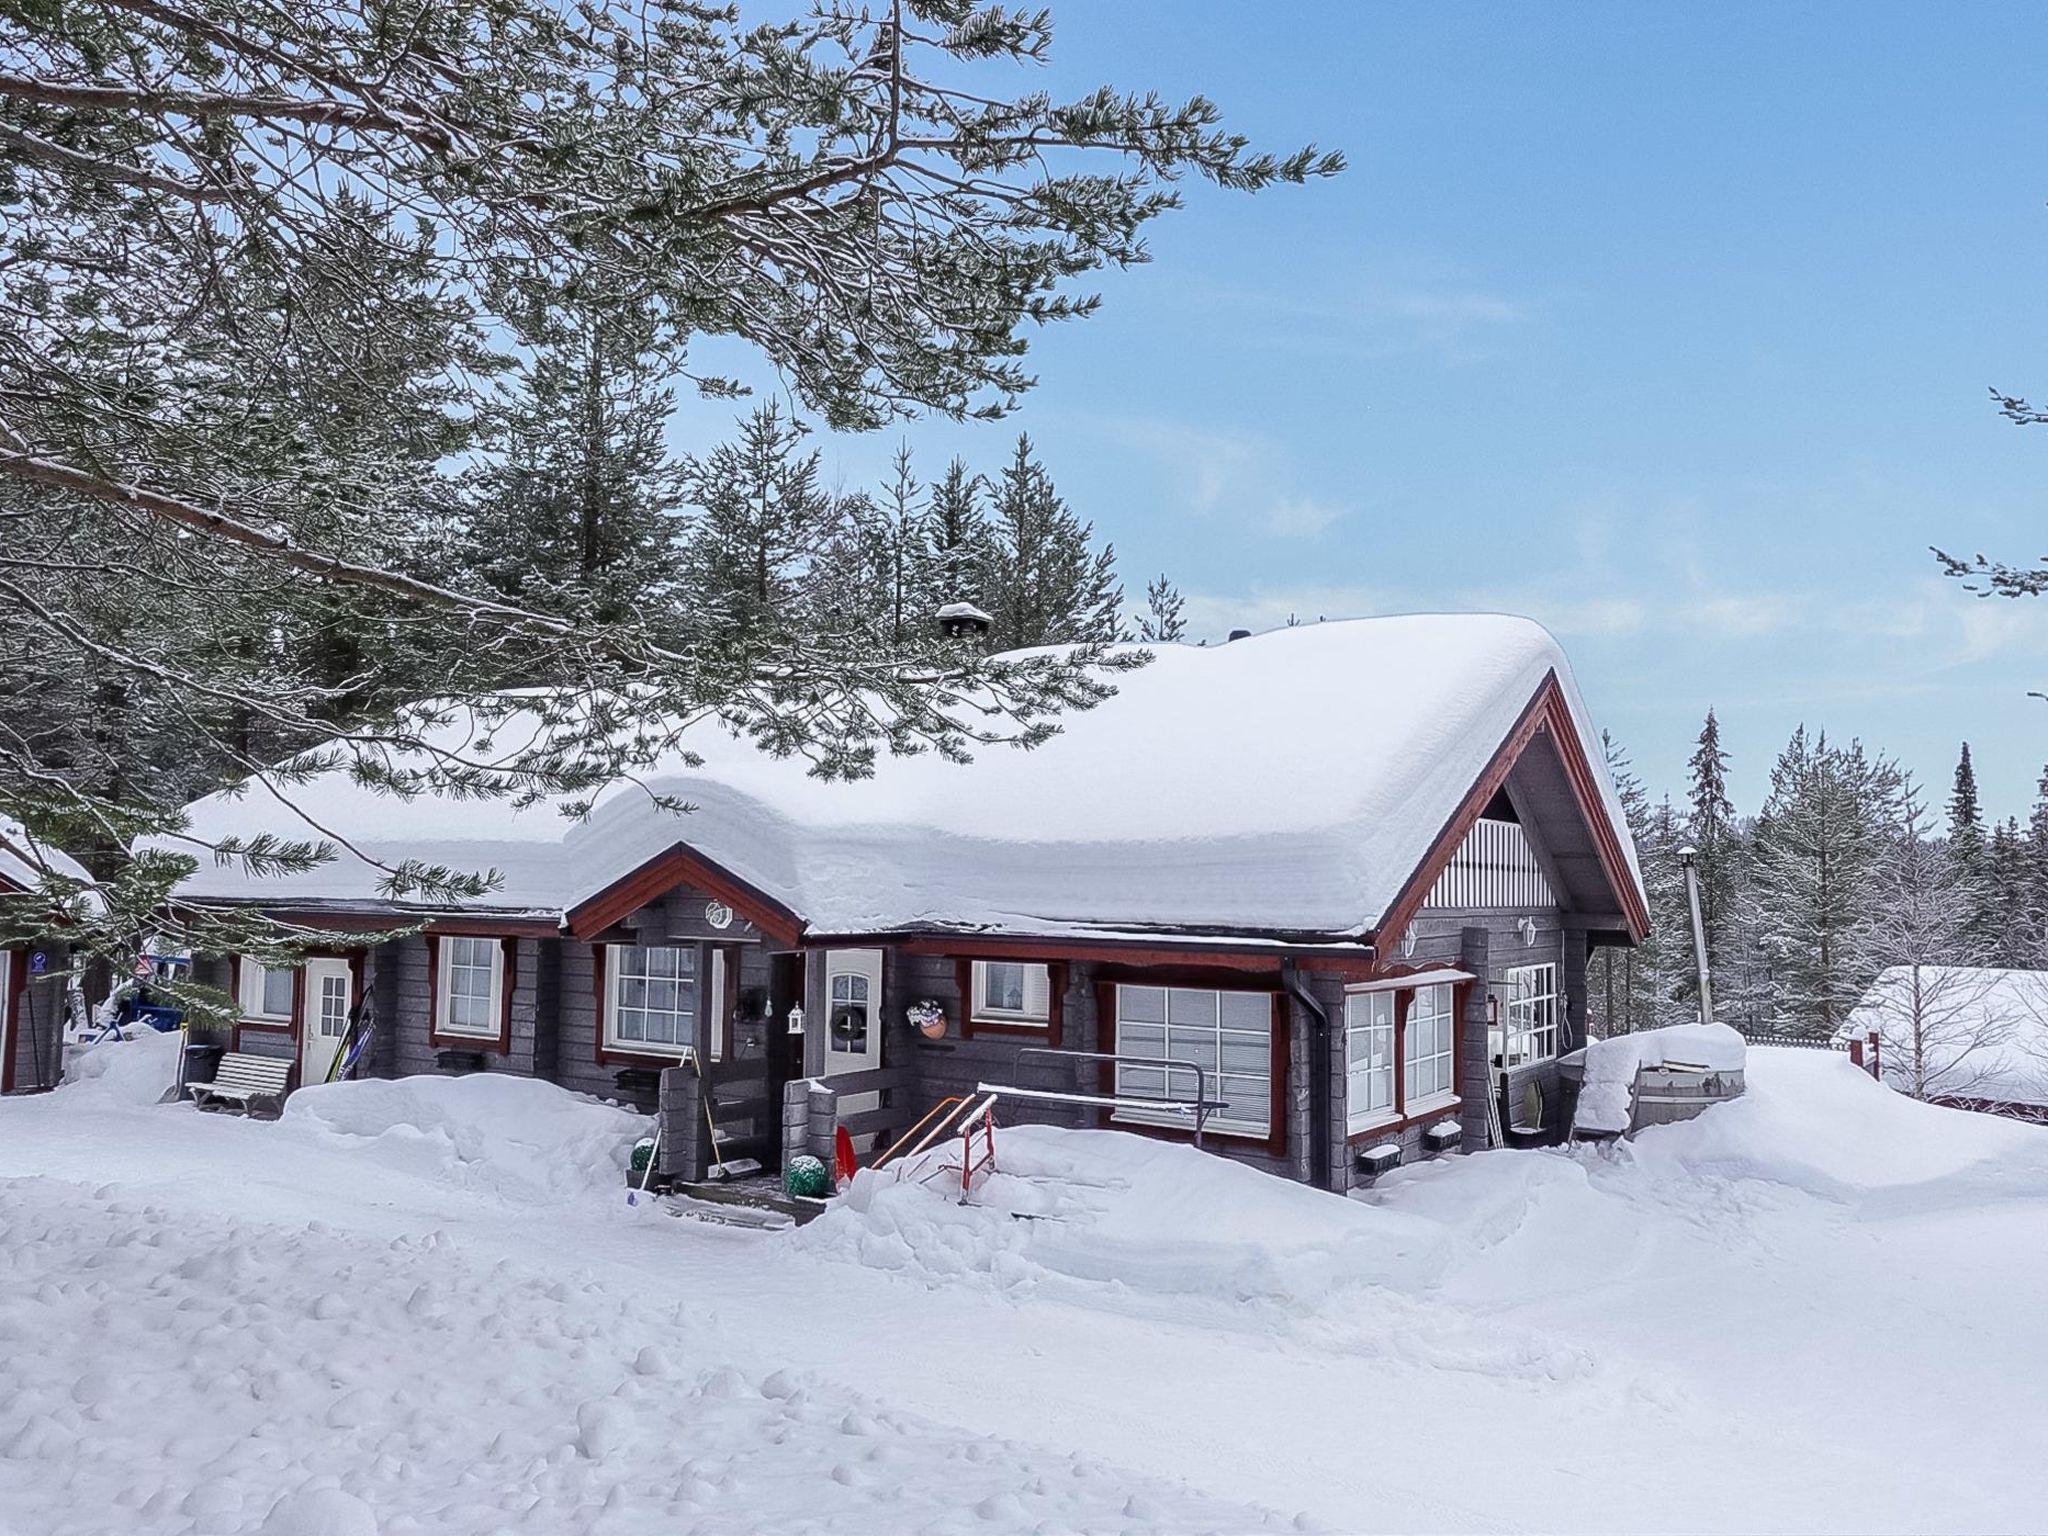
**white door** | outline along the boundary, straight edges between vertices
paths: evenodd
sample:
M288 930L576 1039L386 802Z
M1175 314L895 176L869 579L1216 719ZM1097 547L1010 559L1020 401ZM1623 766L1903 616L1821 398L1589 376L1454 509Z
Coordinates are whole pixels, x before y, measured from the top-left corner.
M825 1077L881 1067L882 1063L882 1012L883 952L879 948L829 951L826 963L826 1003L824 1073Z
M304 962L304 1013L302 1023L300 1085L306 1086L327 1081L340 1049L352 1001L352 971L348 960L320 958Z
M883 952L877 949L829 951L826 964L825 1078L878 1068L882 1065L882 1006ZM879 1092L848 1093L838 1101L841 1117L880 1107ZM875 1145L874 1133L854 1137L855 1150L865 1156Z

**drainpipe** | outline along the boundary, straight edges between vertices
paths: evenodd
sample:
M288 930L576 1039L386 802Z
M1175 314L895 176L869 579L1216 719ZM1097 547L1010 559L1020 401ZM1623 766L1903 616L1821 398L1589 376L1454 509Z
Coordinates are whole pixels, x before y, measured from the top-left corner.
M1302 984L1295 962L1290 959L1282 962L1282 989L1306 1010L1310 1019L1310 1181L1316 1189L1332 1189L1330 1153L1331 1125L1331 1021L1325 1008Z
M1707 950L1698 885L1697 850L1690 845L1678 849L1686 883L1698 979L1698 998L1700 1021L1706 1025L1714 1022Z

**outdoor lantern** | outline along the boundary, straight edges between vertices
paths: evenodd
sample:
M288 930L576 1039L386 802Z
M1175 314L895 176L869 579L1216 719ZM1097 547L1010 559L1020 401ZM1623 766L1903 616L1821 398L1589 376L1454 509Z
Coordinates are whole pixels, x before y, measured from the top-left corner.
M800 1003L791 1008L787 1016L788 1034L792 1036L801 1036L804 1032L804 1011Z

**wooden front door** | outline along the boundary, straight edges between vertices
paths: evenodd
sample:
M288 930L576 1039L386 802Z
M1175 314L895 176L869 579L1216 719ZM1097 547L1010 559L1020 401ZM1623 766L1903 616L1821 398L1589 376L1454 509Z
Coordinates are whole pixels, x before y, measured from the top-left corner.
M301 1026L299 1085L306 1086L327 1081L343 1042L353 998L353 970L347 959L321 957L306 960L304 967L304 1002Z

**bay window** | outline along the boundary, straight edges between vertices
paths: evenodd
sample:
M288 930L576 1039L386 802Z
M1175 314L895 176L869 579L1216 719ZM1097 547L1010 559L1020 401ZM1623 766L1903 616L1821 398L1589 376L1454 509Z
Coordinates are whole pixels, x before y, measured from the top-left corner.
M1392 991L1352 992L1345 999L1345 1044L1348 1134L1355 1134L1397 1117L1394 1088L1394 1027L1395 997Z
M1403 1042L1406 1113L1416 1114L1445 1101L1455 1093L1453 1072L1454 1042L1453 988L1446 983L1415 988L1409 995Z
M1120 984L1115 987L1116 1051L1120 1057L1153 1057L1202 1068L1201 1084L1211 1100L1225 1104L1207 1115L1205 1131L1261 1138L1272 1135L1273 994ZM1116 1095L1126 1099L1194 1100L1198 1081L1195 1071L1118 1062L1116 1069ZM1117 1109L1114 1119L1193 1129L1192 1113L1141 1109Z
M697 1001L697 952L694 947L618 945L608 947L604 1036L606 1046L618 1050L679 1057L695 1043Z

